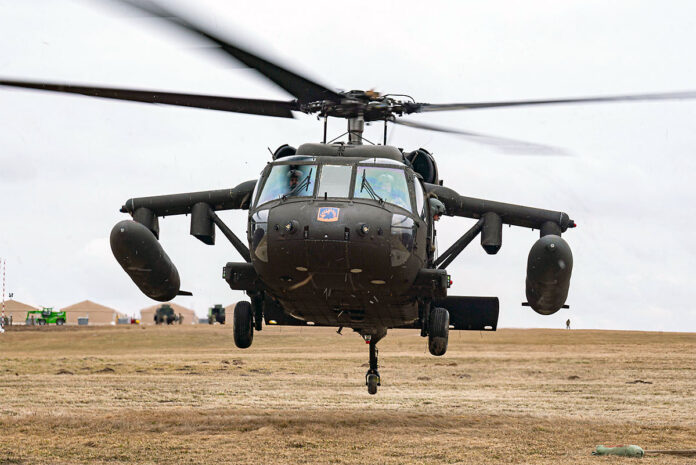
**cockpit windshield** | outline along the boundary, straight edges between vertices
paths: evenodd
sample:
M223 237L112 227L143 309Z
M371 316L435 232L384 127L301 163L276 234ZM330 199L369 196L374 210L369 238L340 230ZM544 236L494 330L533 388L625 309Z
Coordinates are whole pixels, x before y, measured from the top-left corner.
M257 205L283 197L305 197L314 195L314 188L317 169L317 165L289 165L285 164L273 166L267 178L258 200Z
M348 198L350 189L352 169L351 165L331 165L327 164L322 166L321 174L319 184L318 196Z
M262 187L256 205L283 198L302 197L351 198L351 184L353 185L352 198L361 199L371 199L396 205L407 210L412 211L409 189L404 168L369 165L318 164L288 164L284 163L272 166ZM318 189L314 188L317 183ZM355 180L352 184L351 179Z
M376 167L358 166L357 175L355 181L354 198L369 198L381 200L394 204L408 210L411 210L409 193L404 170L398 168Z

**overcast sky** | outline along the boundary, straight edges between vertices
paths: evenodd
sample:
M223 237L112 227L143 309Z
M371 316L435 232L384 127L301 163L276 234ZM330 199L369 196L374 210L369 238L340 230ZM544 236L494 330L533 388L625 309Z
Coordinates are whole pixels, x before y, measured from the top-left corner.
M390 131L390 143L411 150L422 146L435 153L444 183L464 195L564 211L579 225L564 235L573 250L575 262L567 309L545 318L522 306L527 255L539 232L505 227L501 252L488 257L475 240L449 268L454 281L451 295L498 295L501 301L500 327L562 327L568 317L575 327L589 328L696 331L695 200L696 100L673 102L607 104L483 110L412 116L412 120L488 133L561 147L572 153L566 157L506 155L452 136L399 127ZM410 94L420 101L436 103L696 90L696 6L691 2L580 1L470 2L230 2L208 1L165 3L208 27L338 90L365 89ZM108 239L113 224L126 217L117 210L130 197L230 187L256 177L270 158L267 147L321 140L322 126L314 117L302 115L290 120L0 88L0 256L7 260L7 289L28 304L61 307L87 298L132 314L153 303L136 288L111 255ZM204 41L106 0L0 0L0 76L6 77L260 98L290 98L286 93L212 49ZM229 290L220 273L225 262L242 260L220 234L217 246L209 247L188 235L189 217L161 219L161 243L179 269L183 288L195 294L175 300L202 315L215 303L229 304L245 296ZM471 220L447 217L439 223L439 246L442 251L472 224ZM222 212L222 216L239 236L244 237L246 212ZM336 136L345 130L343 120L333 120L329 131ZM379 139L380 126L368 128L365 137Z

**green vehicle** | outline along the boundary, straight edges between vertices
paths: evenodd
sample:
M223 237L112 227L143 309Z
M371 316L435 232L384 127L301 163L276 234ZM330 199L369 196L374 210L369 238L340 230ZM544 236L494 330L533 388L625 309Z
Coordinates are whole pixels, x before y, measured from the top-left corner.
M54 311L53 308L44 307L42 310L31 310L27 312L26 321L27 326L36 324L41 325L55 324L59 326L64 325L67 319L65 311Z
M208 323L212 325L212 324L216 323L225 324L225 309L221 304L217 304L210 308L209 307L208 318Z

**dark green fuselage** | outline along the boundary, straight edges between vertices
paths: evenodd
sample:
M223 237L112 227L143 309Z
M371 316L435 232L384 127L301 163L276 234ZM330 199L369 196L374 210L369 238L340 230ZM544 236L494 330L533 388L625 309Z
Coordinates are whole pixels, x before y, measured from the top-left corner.
M410 324L418 319L418 296L411 291L419 271L428 265L431 237L424 189L417 175L408 166L389 158L367 158L372 147L360 146L352 150L351 157L332 156L292 157L282 158L267 166L256 189L249 215L248 236L253 267L269 293L279 301L284 309L295 318L321 325L356 327L395 327ZM280 165L294 168L311 166L318 171L314 181L304 196L287 195L259 203L272 169ZM362 183L362 174L380 170L402 174L406 181L407 193L393 203L387 198L364 198L368 187ZM331 196L321 187L325 178L334 167L342 167L351 178L343 180L348 190L341 196Z

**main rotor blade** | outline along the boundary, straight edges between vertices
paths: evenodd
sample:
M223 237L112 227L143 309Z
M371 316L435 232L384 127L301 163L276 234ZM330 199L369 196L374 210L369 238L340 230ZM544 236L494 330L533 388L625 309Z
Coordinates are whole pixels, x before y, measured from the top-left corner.
M296 101L282 101L238 98L217 96L165 92L144 90L138 90L88 86L81 86L62 84L6 80L0 79L0 85L66 93L71 93L104 98L199 108L241 113L290 118L294 117L291 110L299 110Z
M683 91L685 92L662 93L654 93L612 96L604 96L580 98L511 101L466 103L438 104L421 103L407 104L406 113L414 113L438 111L477 109L517 106L545 105L558 104L596 103L638 101L678 100L685 99L692 99L696 98L696 91Z
M393 123L413 128L421 129L445 133L454 134L461 136L472 142L492 146L506 153L511 153L535 155L568 155L568 152L556 147L527 142L519 140L495 136L474 132L455 129L403 120L392 120Z
M145 0L117 0L147 13L170 22L207 39L214 43L234 58L258 72L294 96L302 103L326 100L340 102L341 96L335 92L321 85L254 54L218 37L183 18L165 9L153 1Z

